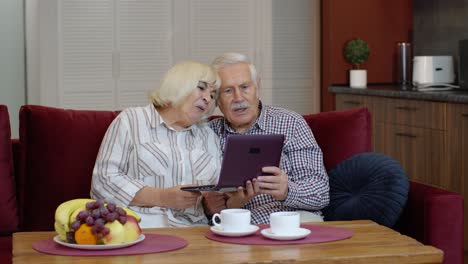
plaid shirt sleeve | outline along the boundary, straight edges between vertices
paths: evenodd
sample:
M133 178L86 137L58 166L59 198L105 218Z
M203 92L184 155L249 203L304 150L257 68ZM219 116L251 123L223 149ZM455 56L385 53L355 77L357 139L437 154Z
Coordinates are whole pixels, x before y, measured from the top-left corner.
M328 205L329 201L329 185L328 178L323 163L323 154L306 122L302 118L296 120L293 132L286 147L285 153L286 159L282 163L282 169L287 173L289 180L288 186L289 188L288 195L283 204L284 206L302 210L317 211Z

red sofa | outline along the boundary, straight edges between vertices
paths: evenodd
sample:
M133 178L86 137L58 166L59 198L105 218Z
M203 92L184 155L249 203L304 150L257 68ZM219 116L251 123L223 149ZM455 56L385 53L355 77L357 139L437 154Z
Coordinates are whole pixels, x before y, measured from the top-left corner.
M101 141L108 126L119 112L109 111L95 111L67 110L40 106L26 105L20 109L20 140L10 140L10 128L6 107L0 107L0 206L5 216L0 217L0 263L11 263L11 233L16 231L53 230L55 208L63 201L80 197L89 197L90 184L93 166ZM463 263L463 198L458 194L411 181L407 205L395 229L424 243L438 247L444 251L444 263ZM365 107L351 110L328 112L304 116L323 151L325 165L328 171L343 160L355 154L371 151L371 123L370 114Z

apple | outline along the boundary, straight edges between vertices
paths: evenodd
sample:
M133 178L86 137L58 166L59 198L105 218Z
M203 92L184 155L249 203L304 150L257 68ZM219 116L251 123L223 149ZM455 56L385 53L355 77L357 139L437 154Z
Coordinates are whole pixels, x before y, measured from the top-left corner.
M136 240L140 235L142 231L138 223L138 221L135 217L131 215L127 215L126 217L127 219L126 223L123 226L125 234L125 238L124 242L132 242Z
M110 229L109 233L102 238L103 243L106 244L118 244L125 243L126 239L126 232L124 226L118 221L112 221L114 222L109 222L104 225L106 227Z

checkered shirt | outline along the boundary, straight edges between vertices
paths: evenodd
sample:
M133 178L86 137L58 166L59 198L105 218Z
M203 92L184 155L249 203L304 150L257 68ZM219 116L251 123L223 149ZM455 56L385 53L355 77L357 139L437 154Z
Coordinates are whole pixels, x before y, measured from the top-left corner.
M278 211L287 211L304 210L321 215L320 210L329 204L329 183L323 162L323 155L309 127L301 115L297 113L281 108L260 104L261 113L254 125L244 134L283 134L285 138L281 161L281 168L288 176L288 197L283 201L278 201L272 195L262 194L256 196L248 203L243 207L250 210L252 214L252 222L256 224L268 223L270 213ZM232 134L238 134L230 126L226 119L222 118L212 120L209 124L210 126L220 138L223 154L227 135Z

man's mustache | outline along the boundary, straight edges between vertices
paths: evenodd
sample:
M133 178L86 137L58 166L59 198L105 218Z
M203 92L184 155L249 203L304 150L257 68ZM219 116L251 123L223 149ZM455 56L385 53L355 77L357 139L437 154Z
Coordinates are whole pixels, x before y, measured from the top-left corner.
M247 108L251 105L248 102L244 101L243 102L233 103L231 107L231 110L234 111L241 109Z

